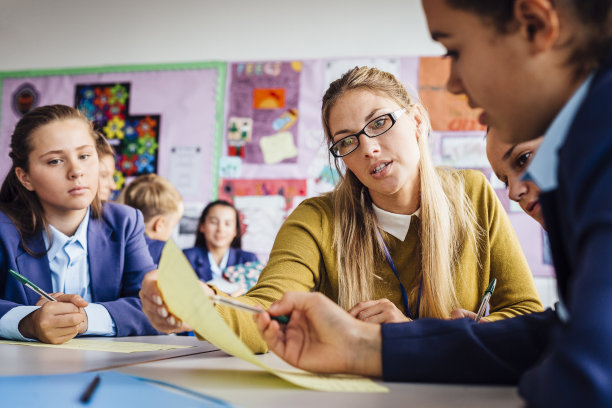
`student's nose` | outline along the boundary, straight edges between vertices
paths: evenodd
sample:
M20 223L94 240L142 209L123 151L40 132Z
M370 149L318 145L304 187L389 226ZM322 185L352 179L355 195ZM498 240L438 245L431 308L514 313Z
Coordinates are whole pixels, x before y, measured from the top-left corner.
M464 94L465 90L462 82L460 76L458 68L455 62L451 61L450 75L449 75L446 86L449 92L455 94Z
M508 190L508 197L512 200L518 202L528 193L529 189L527 183L519 179L519 177L515 177L508 180L509 189Z
M75 179L80 177L84 174L82 166L77 162L79 161L71 161L70 164L69 174L68 175L70 179Z

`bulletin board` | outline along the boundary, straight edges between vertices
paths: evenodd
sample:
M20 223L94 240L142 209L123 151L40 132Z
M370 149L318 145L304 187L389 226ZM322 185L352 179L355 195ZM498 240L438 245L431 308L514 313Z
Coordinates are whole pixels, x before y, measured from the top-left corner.
M18 120L28 111L35 107L50 104L63 104L78 107L94 122L95 127L105 135L113 147L117 164L114 176L119 189L136 176L154 172L166 177L177 187L186 201L206 202L217 197L217 171L221 148L223 113L226 63L218 62L203 63L96 67L77 69L12 72L0 72L0 147L8 154L11 134ZM0 174L4 175L10 169L10 160L6 158L0 161Z
M392 73L403 82L410 93L418 96L429 113L433 128L430 143L435 164L481 170L490 181L508 213L534 276L554 276L546 236L539 225L508 199L505 187L492 172L485 156L484 128L477 121L477 112L469 108L464 97L448 94L445 86L449 71L448 61L437 57L393 57L385 58L323 59L295 61L248 61L94 68L67 70L0 73L1 98L0 143L3 152L8 152L9 138L21 111L31 104L38 106L51 103L61 103L77 106L93 115L118 152L117 180L152 170L168 178L181 191L185 204L185 214L174 237L181 247L193 246L200 213L209 200L218 198L230 201L239 209L243 227L243 248L257 253L261 260L266 260L277 232L287 215L305 198L319 195L332 189L337 175L328 153L320 118L321 100L328 84L355 66L374 66ZM1 160L0 173L8 171L9 160Z

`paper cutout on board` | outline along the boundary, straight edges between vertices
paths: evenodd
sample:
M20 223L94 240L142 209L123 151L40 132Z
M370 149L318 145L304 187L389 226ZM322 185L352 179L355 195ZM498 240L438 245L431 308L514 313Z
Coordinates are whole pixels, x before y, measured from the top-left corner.
M303 197L307 195L307 185L306 180L302 179L232 179L234 180L223 179L220 183L218 198L225 201L233 202L237 196L261 196L278 195L284 198L286 203L285 210L288 210L293 207L292 201L296 197Z
M298 109L290 109L285 112L278 118L274 120L272 126L276 131L281 132L287 130L293 126L296 122L298 117Z
M264 159L265 164L274 164L290 158L297 157L298 151L293 138L293 134L290 132L281 132L274 135L261 138L259 142Z
M269 88L267 89L253 89L253 109L280 109L285 107L285 88Z
M44 347L60 349L67 349L110 352L125 353L148 352L162 350L168 350L195 347L193 346L171 345L134 342L125 342L100 340L90 339L74 338L63 344L53 344L38 342L4 340L0 340L0 344L7 344L37 347Z
M246 164L265 164L264 153L261 149L259 142L262 137L266 137L291 128L294 138L294 144L299 145L298 128L298 117L291 123L292 117L282 117L288 112L298 112L300 93L301 61L288 61L284 62L236 63L230 65L230 70L228 92L228 117L249 118L253 119L251 142L241 146L233 146L228 142L228 155L241 156ZM293 156L285 160L286 163L297 163L297 156ZM283 125L289 126L283 129Z
M228 155L233 156L244 157L244 147L252 138L253 121L251 118L241 117L230 117L228 121L227 135L228 147Z
M470 108L468 104L467 99L464 95L453 95L446 88L447 80L450 74L450 60L437 57L420 57L418 86L420 99L429 114L433 130L440 131L455 131L484 130L487 128L478 122L478 118L480 110Z
M241 215L241 223L245 229L242 238L242 246L250 251L268 256L273 246L275 238L279 230L287 215L286 205L287 205L286 199L280 195L260 195L258 196L238 196L234 197L234 205Z
M458 168L487 168L490 166L487 160L485 142L481 135L467 136L451 136L447 134L442 137L441 144L441 154L442 164Z
M204 175L202 170L203 150L201 146L196 145L194 146L173 146L170 150L170 154L168 158L168 179L177 189L184 200L192 199L200 194L200 190L203 183L202 179Z
M188 324L200 335L212 344L229 354L238 357L296 385L320 391L369 392L385 392L389 389L366 378L355 376L318 375L299 370L278 370L265 365L238 337L227 324L218 314L213 303L203 291L198 278L182 251L170 239L163 250L158 269L158 285L168 308L172 313Z
M242 160L240 157L228 156L222 156L219 160L219 178L237 178L241 176L242 168Z
M26 82L20 86L12 95L12 106L14 113L20 117L24 115L33 109L38 107L39 93L36 89L32 84Z

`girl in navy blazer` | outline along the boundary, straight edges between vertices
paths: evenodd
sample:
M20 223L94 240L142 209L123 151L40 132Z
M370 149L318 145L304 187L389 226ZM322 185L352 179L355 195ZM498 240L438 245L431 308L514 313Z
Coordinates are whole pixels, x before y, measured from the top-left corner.
M132 208L110 203L102 205L97 194L99 182L99 165L95 142L100 136L81 112L69 106L53 105L37 108L24 116L17 124L11 139L12 166L0 189L0 337L23 340L37 340L50 343L63 343L79 335L127 336L157 333L142 312L138 293L143 275L155 269L144 239L142 214ZM9 268L20 273L55 298L57 302L46 301L8 274Z
M228 281L222 277L223 270L227 267L257 260L256 254L241 250L241 226L237 210L227 201L219 200L209 203L204 209L200 218L194 247L183 251L201 280L213 285L222 291L231 294L238 295L237 291L242 291L239 286Z

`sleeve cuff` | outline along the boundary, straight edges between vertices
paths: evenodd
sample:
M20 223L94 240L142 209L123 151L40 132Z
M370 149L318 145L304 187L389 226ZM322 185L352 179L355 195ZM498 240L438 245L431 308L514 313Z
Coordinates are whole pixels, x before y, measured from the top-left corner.
M26 341L36 341L38 340L24 337L19 331L18 327L21 320L36 310L41 306L17 306L9 311L0 318L0 337L11 340Z
M88 328L86 332L81 335L87 336L116 336L116 327L115 323L107 309L102 304L91 303L86 307L84 309L87 315L88 323Z

